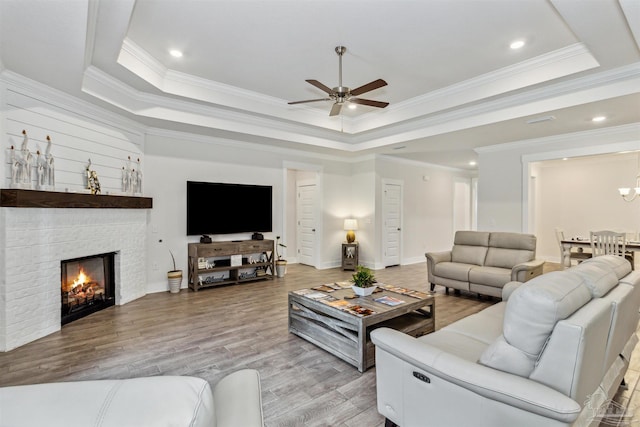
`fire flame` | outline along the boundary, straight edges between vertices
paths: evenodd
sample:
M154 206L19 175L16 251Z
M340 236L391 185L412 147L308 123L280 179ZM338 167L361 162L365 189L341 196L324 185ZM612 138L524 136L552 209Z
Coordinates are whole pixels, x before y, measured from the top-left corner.
M76 279L74 279L72 283L68 283L67 285L62 288L64 292L82 291L85 285L91 282L91 278L85 273L83 269L80 269L79 273Z
M83 285L83 284L88 282L89 280L88 276L86 276L85 272L81 269L78 275L77 279L75 279L72 285L72 289L73 288L79 285Z

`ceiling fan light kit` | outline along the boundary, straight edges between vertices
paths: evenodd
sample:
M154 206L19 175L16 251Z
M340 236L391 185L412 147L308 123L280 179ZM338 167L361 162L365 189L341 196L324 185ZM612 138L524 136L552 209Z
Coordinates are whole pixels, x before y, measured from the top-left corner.
M378 79L354 89L342 85L342 58L347 49L343 46L336 46L335 51L339 58L339 80L338 85L332 89L317 80L309 79L305 81L328 94L328 97L323 98L289 102L289 105L322 101L335 101L328 115L333 116L339 115L344 104L348 103L364 105L380 108L384 108L390 103L360 98L356 98L356 96L366 93L387 85L386 81L382 79Z

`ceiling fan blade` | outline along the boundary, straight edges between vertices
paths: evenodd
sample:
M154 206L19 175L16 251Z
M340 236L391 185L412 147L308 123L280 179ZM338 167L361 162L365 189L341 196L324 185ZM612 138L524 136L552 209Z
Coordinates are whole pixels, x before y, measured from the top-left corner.
M350 102L357 104L365 105L380 108L384 108L390 104L388 102L384 102L372 100L356 98L350 98L349 101Z
M331 98L322 98L318 99L315 99L299 101L289 102L287 103L290 105L305 103L314 102L331 100Z
M373 90L387 85L386 81L382 80L383 79L380 79L373 81L350 91L351 95L356 96Z
M320 89L330 95L334 94L333 93L332 89L331 89L318 81L316 80L310 79L305 81Z
M330 112L329 116L334 116L339 115L343 104L341 103L335 102Z

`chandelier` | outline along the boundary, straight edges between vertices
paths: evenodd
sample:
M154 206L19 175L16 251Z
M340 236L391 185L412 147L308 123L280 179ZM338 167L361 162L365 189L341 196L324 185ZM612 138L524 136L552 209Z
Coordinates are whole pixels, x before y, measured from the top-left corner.
M625 201L629 202L633 201L636 197L640 196L640 172L636 177L636 184L634 188L633 189L634 193L631 197L631 188L618 188L619 193Z

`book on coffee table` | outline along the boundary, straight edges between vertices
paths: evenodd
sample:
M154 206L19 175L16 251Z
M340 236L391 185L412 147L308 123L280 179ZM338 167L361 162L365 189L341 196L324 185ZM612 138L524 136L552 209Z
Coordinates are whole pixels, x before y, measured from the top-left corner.
M385 304L391 306L396 306L405 303L405 301L395 298L391 296L386 295L375 299L373 300L377 302Z

